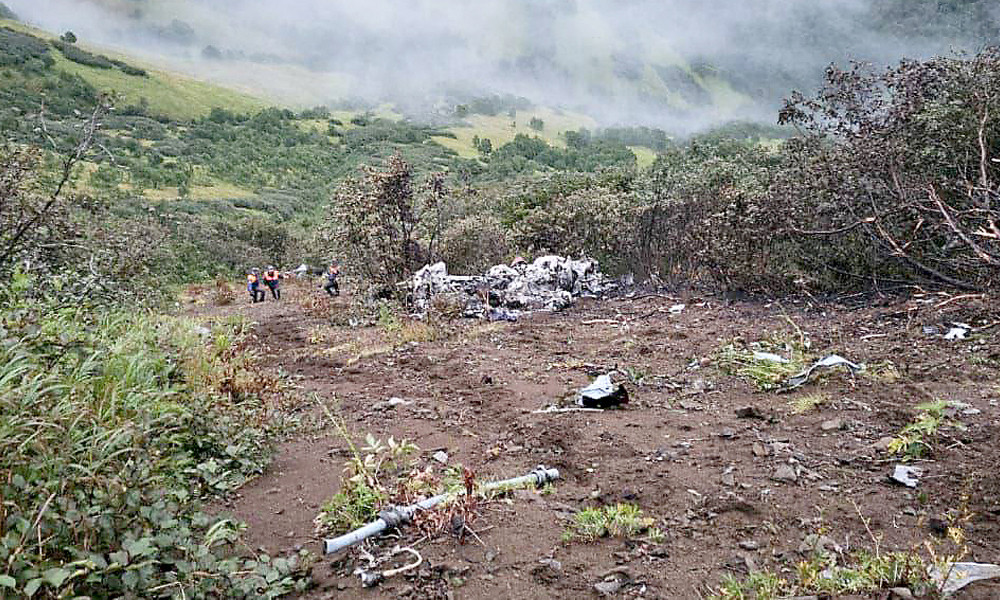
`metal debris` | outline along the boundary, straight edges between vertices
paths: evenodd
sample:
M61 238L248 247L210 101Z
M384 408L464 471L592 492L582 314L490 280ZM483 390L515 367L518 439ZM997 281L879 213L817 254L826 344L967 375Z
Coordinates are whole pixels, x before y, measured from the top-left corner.
M613 382L610 375L606 374L598 377L589 385L578 392L577 405L586 408L595 408L602 409L615 407L628 402L629 398L627 390L621 385Z
M977 581L1000 578L1000 565L983 563L959 562L944 565L943 569L935 565L929 568L929 575L937 584L942 594L947 596Z
M854 363L836 354L832 354L819 360L803 371L787 379L785 383L785 389L793 389L801 386L808 382L817 370L833 368L839 366L844 366L848 368L852 374L864 369L864 365Z
M916 488L919 483L919 479L923 474L922 469L915 467L911 467L903 465L896 465L890 479L907 487Z

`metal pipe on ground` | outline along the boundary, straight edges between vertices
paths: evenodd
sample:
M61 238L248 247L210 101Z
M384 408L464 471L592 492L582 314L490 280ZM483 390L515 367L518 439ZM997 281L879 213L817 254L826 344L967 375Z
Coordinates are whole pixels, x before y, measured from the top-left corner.
M392 507L379 513L379 518L373 522L353 531L332 539L323 540L324 554L332 554L361 542L368 538L379 534L386 530L410 521L415 513L421 510L428 510L452 497L464 495L464 491L458 494L440 494L406 507ZM505 480L487 483L481 487L480 491L485 492L507 487L516 488L529 484L540 487L559 478L559 471L555 469L548 469L541 465L527 475Z

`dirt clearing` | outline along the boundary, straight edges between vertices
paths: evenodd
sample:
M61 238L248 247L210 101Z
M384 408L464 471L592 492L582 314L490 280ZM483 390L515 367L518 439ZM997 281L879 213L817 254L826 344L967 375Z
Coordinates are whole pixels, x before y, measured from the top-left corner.
M317 317L294 298L315 291L288 285L284 302L216 308L195 304L192 311L206 320L237 311L255 320L265 364L293 382L302 401L303 431L282 445L269 471L243 489L225 508L248 523L250 544L279 554L303 547L320 552L313 521L324 502L338 491L349 447L315 403L317 399L342 420L356 443L367 435L408 440L419 446L418 467L442 468L431 455L441 451L485 481L524 475L540 464L559 469L562 479L544 493L523 491L480 506L473 537L424 539L412 526L372 548L377 555L397 544L415 544L425 562L417 569L366 590L351 572L360 563L354 554L321 559L313 569L317 585L308 598L535 598L598 597L595 583L611 580L613 596L674 599L708 598L724 576L769 569L789 579L811 546L830 544L846 556L855 550L927 552L925 542L943 550L947 525L962 524L967 561L1000 563L1000 482L995 471L1000 458L1000 345L995 308L971 298L937 306L944 297L913 298L854 309L799 303L730 303L713 296L684 298L661 295L582 302L561 313L537 313L512 323L459 322L453 330L411 337L433 341L399 341L377 327L355 328L346 325L347 300L335 299L331 317ZM719 352L727 346L749 352L770 350L808 363L834 353L867 367L862 373L834 369L791 392L760 391L746 373L722 364ZM575 512L619 503L634 504L653 520L663 539L633 536L563 541ZM558 402L605 372L620 371L632 400L621 410L540 414L532 412ZM887 479L900 458L892 451L912 452L907 464L924 470L914 490ZM963 599L1000 597L1000 585L980 582L955 596ZM941 417L933 433L900 438L924 414ZM967 339L944 339L953 321L971 325Z

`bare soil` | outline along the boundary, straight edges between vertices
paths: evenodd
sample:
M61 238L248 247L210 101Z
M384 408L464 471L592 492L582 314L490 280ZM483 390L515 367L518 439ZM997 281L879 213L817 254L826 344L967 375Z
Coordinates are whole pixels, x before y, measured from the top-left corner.
M303 430L281 445L269 471L243 488L224 508L247 523L250 543L275 554L322 547L312 524L322 504L339 489L346 445L309 398L314 394L342 419L358 441L367 433L410 440L420 446L422 466L441 448L484 481L525 474L539 464L558 468L562 476L551 493L519 492L505 500L484 505L472 526L483 542L444 535L416 546L426 561L418 570L366 590L351 573L357 556L323 557L314 568L315 587L307 598L543 598L598 597L593 585L618 566L628 575L617 597L684 599L707 597L723 577L766 567L792 577L805 536L822 532L847 551L925 550L925 541L946 549L939 536L940 522L966 517L967 561L1000 563L1000 481L996 475L1000 456L1000 326L995 325L997 307L977 298L916 297L849 308L805 302L727 302L718 297L653 295L582 301L566 312L536 314L512 323L458 322L450 333L437 341L399 343L377 328L348 326L349 300L336 298L328 316L305 305L323 301L311 287L290 285L283 301L213 307L209 290L194 290L190 312L206 320L237 312L256 321L263 364L284 374L302 400ZM722 372L712 358L720 346L738 337L751 342L775 332L795 336L807 335L814 358L834 353L871 366L878 376L834 372L791 393L758 392L745 380ZM915 491L893 483L887 477L897 461L875 443L895 434L915 416L915 404L938 399L963 402L977 410L955 416L967 429L950 428L934 439L933 453L917 463L926 473ZM593 542L560 541L574 510L617 502L635 502L667 534L662 545L610 537ZM622 410L535 414L613 368L643 375L639 384L626 384L632 400ZM978 327L969 340L951 341L924 333L923 326L965 321ZM1000 585L980 582L955 596L964 600L1000 597ZM790 407L797 398L822 393L827 400L815 409L798 415ZM782 464L794 468L796 481L778 481L774 475ZM393 396L413 403L388 409L375 406ZM417 542L417 533L403 529L403 542ZM678 315L667 310L679 301L687 305ZM401 540L382 540L383 551Z

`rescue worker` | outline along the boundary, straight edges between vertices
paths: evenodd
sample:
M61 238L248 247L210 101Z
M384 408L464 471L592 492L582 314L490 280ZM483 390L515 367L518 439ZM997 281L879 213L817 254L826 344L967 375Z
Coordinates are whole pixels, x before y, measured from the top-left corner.
M247 289L250 294L252 303L256 303L264 300L265 294L260 288L260 272L258 268L253 268L247 276Z
M340 293L338 280L340 271L339 270L339 264L335 261L330 264L330 265L326 273L326 282L323 286L323 289L327 292L329 296L339 296Z
M263 277L264 282L271 292L273 299L277 301L281 299L280 286L280 282L281 274L273 265L269 265L265 271Z

